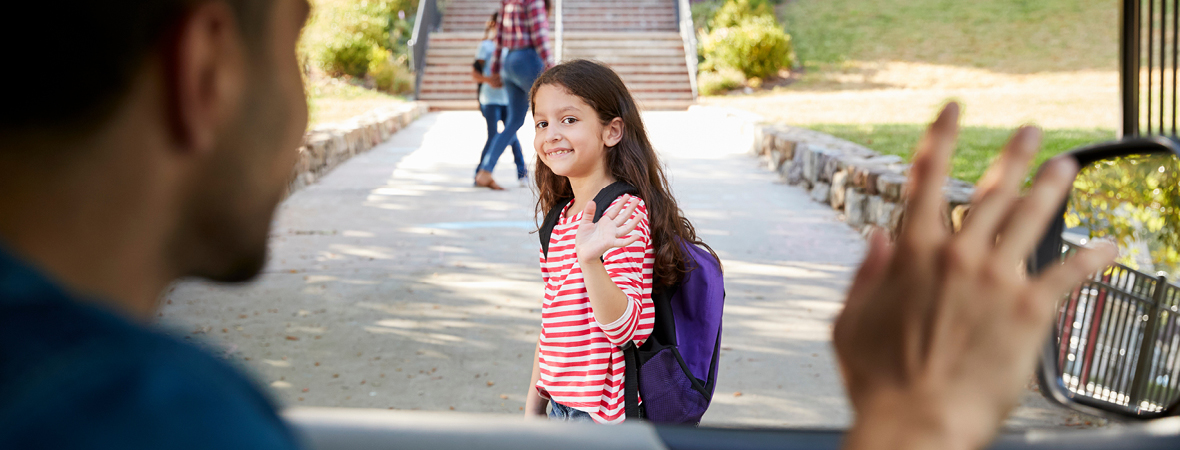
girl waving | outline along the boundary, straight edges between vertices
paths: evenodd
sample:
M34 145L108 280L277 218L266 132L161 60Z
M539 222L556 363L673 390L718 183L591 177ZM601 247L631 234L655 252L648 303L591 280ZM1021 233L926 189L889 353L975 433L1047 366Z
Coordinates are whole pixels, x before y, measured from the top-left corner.
M546 404L552 402L551 418L561 420L591 420L601 423L616 423L624 421L624 356L620 347L642 344L651 333L655 315L651 290L675 284L682 276L686 256L676 239L703 245L670 194L665 174L649 141L635 101L617 75L608 67L582 59L559 64L540 75L530 93L536 131L534 144L538 159L536 181L539 193L537 211L553 218L552 231L539 259L546 285L542 314L542 323L526 405L526 415L544 415ZM622 181L638 193L604 200L611 204L596 222L593 215L599 210L593 199L606 188Z

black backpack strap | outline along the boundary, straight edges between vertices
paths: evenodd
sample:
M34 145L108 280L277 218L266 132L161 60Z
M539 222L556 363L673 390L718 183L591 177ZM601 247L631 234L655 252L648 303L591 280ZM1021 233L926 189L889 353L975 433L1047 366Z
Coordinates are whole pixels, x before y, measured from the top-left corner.
M625 194L638 195L638 190L624 181L618 181L600 190L594 199L596 206L595 214L593 218L593 222L597 222L615 199Z
M592 221L597 222L615 199L624 194L638 195L638 190L624 181L617 181L599 191L594 199L596 210ZM551 234L554 227L560 218L562 211L573 198L565 198L559 200L547 214L538 234L541 243L543 254L547 257Z
M538 232L543 254L547 258L548 249L549 247L551 234L554 227L559 219L564 208L568 205L572 198L559 199L555 205L546 215L541 227Z
M628 419L643 419L642 409L639 404L638 373L638 348L633 341L628 341L625 345L621 347L624 355L625 364L624 385L624 401L625 417Z

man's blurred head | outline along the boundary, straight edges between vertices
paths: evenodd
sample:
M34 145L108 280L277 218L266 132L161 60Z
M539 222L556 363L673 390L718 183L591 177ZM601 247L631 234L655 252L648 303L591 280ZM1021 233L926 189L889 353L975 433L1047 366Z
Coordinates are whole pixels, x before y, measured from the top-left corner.
M259 272L265 259L267 235L273 210L285 192L307 120L307 108L295 46L309 9L306 0L140 0L116 1L68 0L32 2L0 17L0 41L5 42L7 66L22 74L22 84L0 90L0 162L10 170L25 168L51 174L84 163L138 165L133 173L143 176L145 189L158 189L141 197L169 218L160 242L161 259L178 275L200 276L223 281L245 280Z

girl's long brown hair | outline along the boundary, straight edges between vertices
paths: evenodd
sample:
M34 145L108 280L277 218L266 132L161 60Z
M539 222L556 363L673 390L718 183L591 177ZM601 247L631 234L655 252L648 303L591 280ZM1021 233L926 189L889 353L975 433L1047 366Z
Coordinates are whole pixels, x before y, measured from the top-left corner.
M622 118L623 137L616 146L606 148L607 166L615 180L624 181L636 188L646 204L655 257L654 276L656 287L666 287L678 283L687 271L687 256L681 246L676 244L676 237L705 248L717 259L716 253L699 239L692 224L686 219L670 192L666 175L648 138L635 101L623 82L613 70L602 64L586 60L572 60L560 64L542 73L535 82L530 93L530 104L535 111L535 96L540 86L557 85L581 99L594 109L602 124L607 124L615 118ZM538 217L542 217L561 200L573 197L572 187L566 177L555 175L537 156L536 181L539 193L536 209Z

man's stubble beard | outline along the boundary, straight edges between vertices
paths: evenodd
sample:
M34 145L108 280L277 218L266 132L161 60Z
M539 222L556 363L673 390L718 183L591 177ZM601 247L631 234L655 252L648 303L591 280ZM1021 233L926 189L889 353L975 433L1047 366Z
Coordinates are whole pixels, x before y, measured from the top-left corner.
M272 148L281 141L288 114L284 110L281 93L277 93L273 84L255 79L243 104L238 123L218 150L220 159L207 175L209 189L198 187L189 208L188 223L181 223L181 241L189 241L187 247L194 252L190 267L183 275L194 276L220 282L242 282L251 280L261 272L267 260L269 231L275 211L285 192L286 182L276 185L269 174L277 161L287 161L279 153L296 149ZM284 174L290 174L292 168L285 168ZM187 256L179 253L178 258L183 260Z

